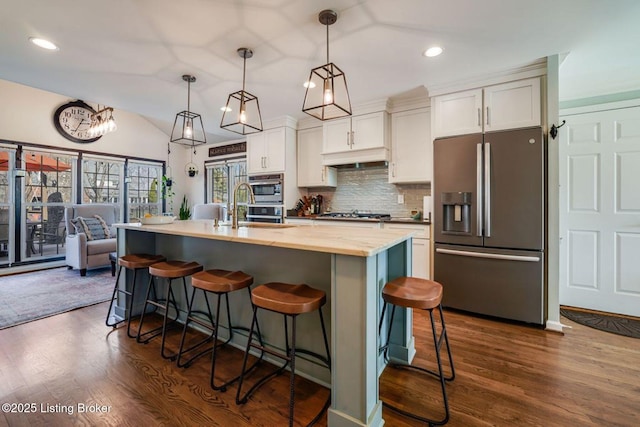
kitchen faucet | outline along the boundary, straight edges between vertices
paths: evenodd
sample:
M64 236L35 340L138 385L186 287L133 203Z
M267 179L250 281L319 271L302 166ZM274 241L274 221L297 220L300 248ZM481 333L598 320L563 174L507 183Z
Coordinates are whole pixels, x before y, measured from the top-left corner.
M251 187L247 182L239 182L235 187L233 193L233 201L232 224L232 228L237 230L238 226L238 212L237 195L240 188L244 186L248 189L249 193L249 200L251 204L255 204L255 197Z

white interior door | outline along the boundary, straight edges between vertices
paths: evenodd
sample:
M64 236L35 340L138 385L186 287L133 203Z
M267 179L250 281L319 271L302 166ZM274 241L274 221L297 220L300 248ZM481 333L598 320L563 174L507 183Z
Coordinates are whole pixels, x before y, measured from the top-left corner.
M560 133L560 234L561 238L560 269L560 304L640 317L640 106L622 108L563 116L567 123Z

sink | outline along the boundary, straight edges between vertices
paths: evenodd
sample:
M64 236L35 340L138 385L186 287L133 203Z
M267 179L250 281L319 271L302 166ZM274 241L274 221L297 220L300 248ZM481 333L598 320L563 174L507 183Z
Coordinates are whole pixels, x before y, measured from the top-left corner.
M249 222L251 223L241 223L238 227L257 228L275 229L286 228L290 228L295 227L297 226L293 224L271 223Z

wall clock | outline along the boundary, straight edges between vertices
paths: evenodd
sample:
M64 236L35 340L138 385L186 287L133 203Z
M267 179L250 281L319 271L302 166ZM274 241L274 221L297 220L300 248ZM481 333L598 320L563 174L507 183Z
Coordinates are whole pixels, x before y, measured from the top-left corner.
M95 136L90 136L88 131L91 123L91 116L97 112L91 106L80 100L76 100L62 105L55 111L53 116L54 126L61 135L69 140L79 143L90 143L99 139L103 135Z

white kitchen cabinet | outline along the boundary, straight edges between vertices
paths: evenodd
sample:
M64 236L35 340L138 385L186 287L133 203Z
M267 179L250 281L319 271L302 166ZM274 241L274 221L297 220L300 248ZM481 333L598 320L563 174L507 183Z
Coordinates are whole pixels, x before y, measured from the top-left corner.
M489 86L482 88L433 97L434 113L433 138L440 137L536 126L541 125L541 104L540 81L539 77Z
M389 183L424 183L432 181L433 161L433 153L431 135L431 120L429 108L423 108L414 110L404 111L392 114L391 121L391 161L389 167Z
M279 127L261 132L247 135L247 166L249 174L259 174L276 172L281 173L285 171L285 164L287 145L295 144L295 131L286 127Z
M482 88L434 97L432 104L434 109L434 122L433 127L434 133L434 137L438 137L482 132Z
M389 139L389 116L385 110L373 113L342 119L328 121L323 124L323 161L325 165L383 160L388 160Z
M412 243L412 276L425 279L430 279L430 226L426 224L413 224L391 223L384 223L384 229L414 230L417 233L413 236Z
M336 153L347 151L351 149L351 118L346 118L344 119L330 120L325 122L323 125L323 145L322 152L323 154Z
M317 127L298 131L297 144L298 144L297 157L297 187L337 187L337 169L322 164L323 127Z
M540 78L532 78L488 87L484 88L484 132L538 126L541 122L541 111Z

